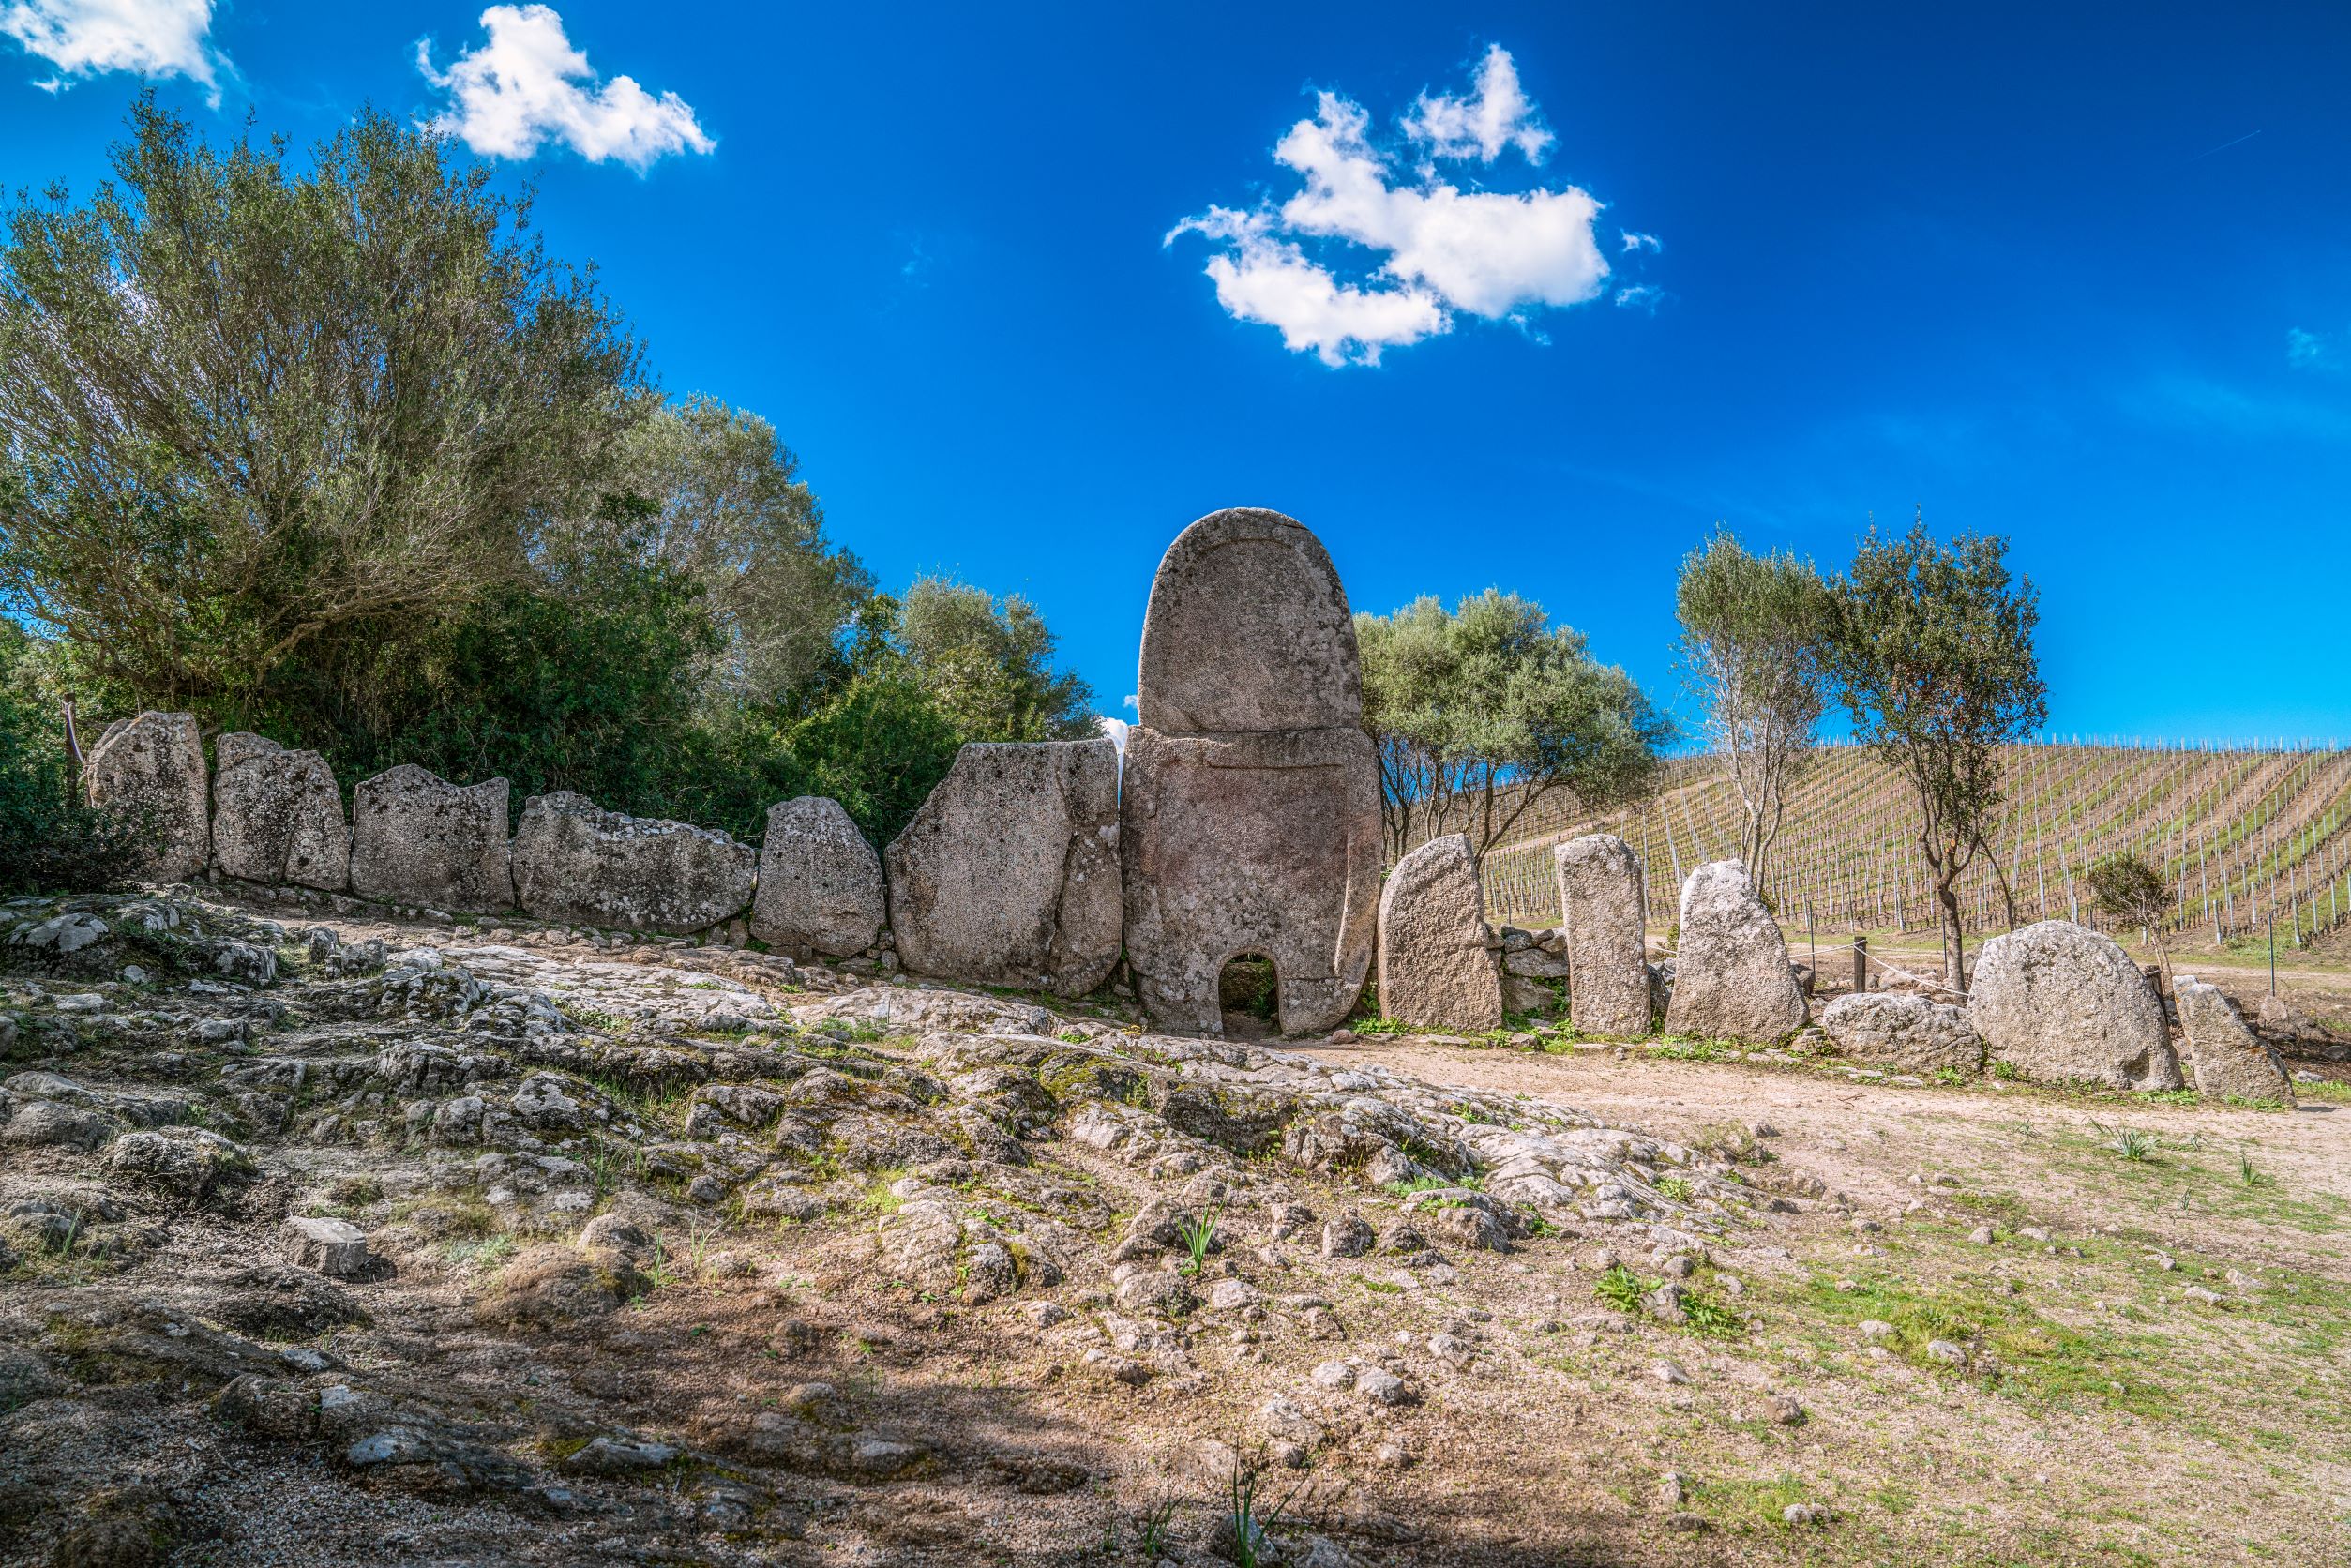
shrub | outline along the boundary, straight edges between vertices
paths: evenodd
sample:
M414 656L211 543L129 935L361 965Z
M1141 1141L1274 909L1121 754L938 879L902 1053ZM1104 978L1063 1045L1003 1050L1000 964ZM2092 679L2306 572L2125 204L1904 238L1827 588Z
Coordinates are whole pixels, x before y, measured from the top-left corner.
M37 709L0 689L0 895L97 891L120 884L135 867L149 824L125 813L88 807L82 799L61 743Z

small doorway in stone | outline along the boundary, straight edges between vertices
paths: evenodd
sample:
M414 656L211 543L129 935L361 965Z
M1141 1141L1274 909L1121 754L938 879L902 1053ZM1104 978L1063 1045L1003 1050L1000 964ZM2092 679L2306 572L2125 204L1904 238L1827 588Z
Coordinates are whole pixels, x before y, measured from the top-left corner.
M1244 953L1228 957L1219 975L1219 998L1223 1033L1229 1039L1264 1039L1279 1034L1277 973L1272 960L1260 955Z

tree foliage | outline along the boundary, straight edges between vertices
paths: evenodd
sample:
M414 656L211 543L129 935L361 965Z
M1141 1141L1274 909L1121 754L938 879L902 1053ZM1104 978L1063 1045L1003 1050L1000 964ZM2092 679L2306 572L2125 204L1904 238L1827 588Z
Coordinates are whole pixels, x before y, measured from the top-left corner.
M1965 983L1955 881L1986 846L2003 797L2000 746L2027 737L2046 722L2047 707L2033 645L2038 596L2028 579L2012 579L2006 563L2007 541L1997 535L1964 535L1941 544L1916 520L1906 536L1887 539L1872 529L1857 551L1851 569L1833 583L1834 625L1828 659L1857 736L1908 779L1921 810L1920 839L1941 905L1946 979L1955 988Z
M30 652L26 638L12 623L0 618L0 897L29 892L98 891L118 884L131 873L148 824L115 810L90 807L83 801L67 754L59 715L23 696L14 667Z
M1784 821L1788 792L1813 756L1812 740L1827 699L1823 660L1833 614L1829 589L1812 564L1786 552L1753 555L1725 528L1683 559L1678 578L1676 606L1687 674L1706 711L1709 744L1722 757L1744 811L1741 854L1759 885L1766 880L1771 852Z
M25 485L0 535L0 595L71 641L87 668L162 703L197 707L244 700L296 655L330 664L401 627L455 614L484 591L525 578L538 529L592 500L645 395L636 345L591 280L520 236L527 208L492 191L486 168L449 166L444 143L369 111L295 167L283 141L210 147L179 118L141 98L113 175L79 207L57 189L11 210L0 264L0 430Z
M1634 797L1650 785L1670 725L1627 675L1590 657L1586 639L1569 627L1551 628L1539 604L1491 589L1447 608L1426 596L1389 616L1358 613L1355 623L1362 661L1365 728L1377 744L1383 792L1383 823L1391 858L1447 831L1467 830L1480 856L1540 799L1561 789L1590 808Z
M2172 912L2172 890L2158 870L2136 852L2125 852L2103 857L2086 869L2085 880L2098 912L2123 924L2139 926L2157 947L2167 983L2170 974L2164 927Z
M1091 688L1078 675L1051 668L1056 641L1032 606L1017 594L998 600L982 589L937 577L925 577L912 584L898 610L894 640L911 677L927 691L959 733L977 740L1034 741L1090 738L1096 731Z
M504 775L522 794L572 788L618 811L680 818L756 838L769 803L804 792L833 794L877 840L896 833L966 740L1033 740L1093 732L1084 683L1053 668L1054 640L1031 604L939 580L884 598L856 557L834 546L794 456L764 419L705 396L666 401L645 378L636 340L589 273L556 262L528 232L528 201L504 197L442 136L369 111L304 158L249 133L219 149L143 98L106 183L78 205L60 188L15 204L0 253L0 609L41 631L10 678L35 713L70 694L94 715L166 707L324 752L344 784L406 761L461 781Z

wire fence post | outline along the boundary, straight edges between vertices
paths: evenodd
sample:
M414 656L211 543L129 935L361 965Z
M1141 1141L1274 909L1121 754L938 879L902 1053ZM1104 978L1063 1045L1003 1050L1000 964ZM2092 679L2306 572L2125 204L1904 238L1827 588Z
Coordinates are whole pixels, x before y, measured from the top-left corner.
M2267 925L2269 979L2269 993L2275 996L2277 988L2276 977L2276 955L2274 936L2274 909L2268 915Z
M1869 989L1868 962L1868 939L1866 934L1857 934L1854 940L1853 990L1857 993L1864 993Z

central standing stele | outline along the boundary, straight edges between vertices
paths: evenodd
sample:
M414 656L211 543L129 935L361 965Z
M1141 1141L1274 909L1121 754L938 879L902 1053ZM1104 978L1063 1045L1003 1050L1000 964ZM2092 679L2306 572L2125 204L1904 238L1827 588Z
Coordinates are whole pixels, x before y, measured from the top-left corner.
M1273 511L1237 507L1202 517L1175 538L1157 569L1143 627L1136 724L1128 736L1121 814L1125 951L1144 1007L1159 1027L1213 1033L1222 1029L1219 979L1231 959L1256 957L1273 963L1281 1032L1285 1034L1336 1028L1353 1008L1372 960L1381 875L1379 786L1374 743L1363 730L1358 648L1347 599L1327 551L1303 524Z

